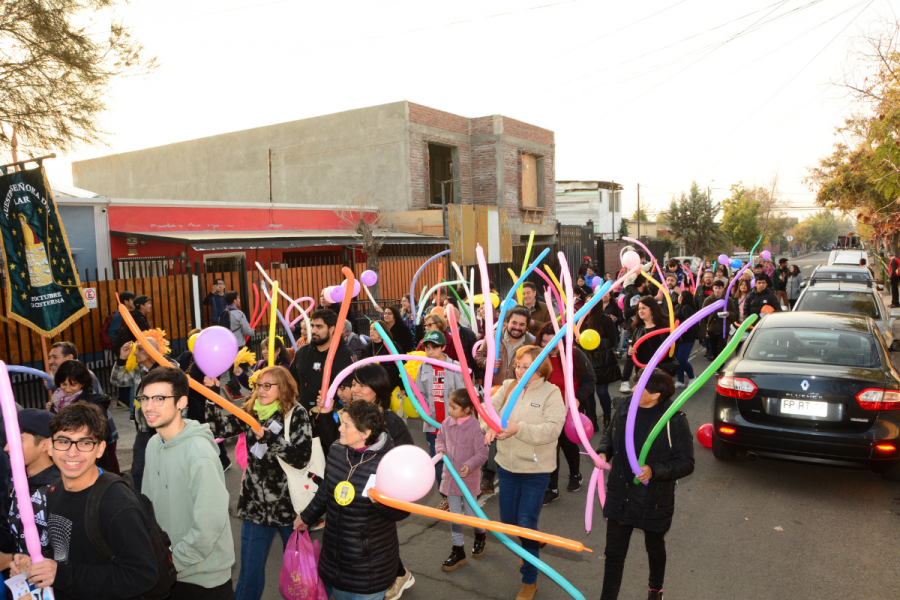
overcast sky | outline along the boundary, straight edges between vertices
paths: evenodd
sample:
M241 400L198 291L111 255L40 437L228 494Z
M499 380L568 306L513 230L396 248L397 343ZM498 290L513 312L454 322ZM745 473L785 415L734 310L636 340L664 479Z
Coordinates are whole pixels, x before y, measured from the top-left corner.
M852 107L842 90L832 84L841 80L854 39L895 15L890 0L750 0L746 1L670 0L615 2L595 0L460 0L440 3L429 0L133 0L119 15L162 66L148 77L118 81L103 124L112 134L106 143L47 163L51 179L70 184L72 161L402 100L406 100L469 117L503 114L556 132L556 179L614 180L625 185L625 210L633 213L638 182L643 203L655 213L695 180L720 201L732 183L765 185L777 171L783 196L792 207L812 207L813 194L801 183L807 168L831 150L835 128Z

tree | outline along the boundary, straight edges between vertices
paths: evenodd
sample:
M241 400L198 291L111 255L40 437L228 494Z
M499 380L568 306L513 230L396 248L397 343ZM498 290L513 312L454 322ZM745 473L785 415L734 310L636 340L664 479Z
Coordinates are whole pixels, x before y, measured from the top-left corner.
M631 218L632 221L650 222L651 220L645 210L642 208L639 210L636 209Z
M730 237L734 245L748 252L760 238L759 217L761 202L752 199L740 181L739 183L731 186L731 196L723 201L723 216L721 226L721 231Z
M825 244L836 241L841 224L831 211L824 211L815 214L809 217L802 222L806 231L805 235L807 243L814 244Z
M711 253L715 249L726 246L726 238L719 225L715 220L721 208L721 204L711 201L705 191L701 191L696 182L692 182L689 196L682 193L678 200L673 198L665 213L672 235L685 241L686 253L699 256Z
M10 144L15 137L22 151L33 156L52 150L68 151L82 145L97 144L105 133L100 124L111 85L116 78L147 73L156 66L155 58L147 58L142 45L132 38L130 30L115 19L112 13L119 0L46 0L40 1L0 0L0 143ZM100 22L105 18L113 19L106 34Z
M620 222L620 226L618 232L620 237L629 237L628 222L628 218L621 218Z
M379 273L378 254L384 243L386 236L382 231L386 222L386 214L380 209L374 212L365 208L365 195L360 195L333 212L340 218L345 229L358 239L361 247L366 256L366 269ZM380 279L370 290L375 298L380 298Z

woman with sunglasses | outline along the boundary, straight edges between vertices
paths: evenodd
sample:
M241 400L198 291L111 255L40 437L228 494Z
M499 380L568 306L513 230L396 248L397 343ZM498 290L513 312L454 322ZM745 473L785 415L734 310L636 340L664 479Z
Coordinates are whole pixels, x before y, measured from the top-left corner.
M240 571L235 591L235 600L260 600L265 586L266 561L275 534L280 535L285 547L292 532L301 522L292 505L287 477L278 459L297 469L306 468L312 453L312 430L308 413L297 401L298 393L294 378L286 368L272 365L260 371L255 388L242 409L257 419L261 427L257 432L233 415L220 409L211 403L207 403L207 419L215 436L225 438L243 434L247 445L247 468L242 481L238 504L238 515L243 520L241 530ZM290 432L290 440L285 434L286 427Z

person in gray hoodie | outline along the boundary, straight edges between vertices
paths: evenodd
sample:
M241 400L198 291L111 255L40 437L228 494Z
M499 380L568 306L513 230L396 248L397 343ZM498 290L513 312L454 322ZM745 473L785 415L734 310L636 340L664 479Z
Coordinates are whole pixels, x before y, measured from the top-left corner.
M161 367L149 372L143 380L139 394L141 409L148 425L158 433L150 439L146 452L146 465L142 491L152 501L157 521L170 537L172 544L172 560L177 572L177 581L172 590L170 600L202 598L208 600L234 600L230 569L235 561L234 545L228 509L229 497L219 457L219 452L209 425L182 418L182 410L187 406L189 383L186 375L180 369Z

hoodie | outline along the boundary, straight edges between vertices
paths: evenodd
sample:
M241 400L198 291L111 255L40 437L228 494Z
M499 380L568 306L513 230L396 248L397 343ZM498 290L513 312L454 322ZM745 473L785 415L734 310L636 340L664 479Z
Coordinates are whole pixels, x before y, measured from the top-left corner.
M167 443L158 435L151 437L146 450L146 464L141 491L152 501L157 521L172 541L172 560L177 572L177 581L211 589L231 580L231 568L235 561L234 544L228 511L229 497L219 457L219 452L209 425L186 419L184 429Z
M24 529L22 524L13 482L9 482L7 492L2 498L0 508L0 515L6 515L6 519L0 516L0 551L8 554L17 553L28 553L24 537ZM49 548L50 542L47 530L47 495L48 489L60 476L60 472L55 464L28 478L28 484L36 524L41 543L42 553L48 557L52 552Z

